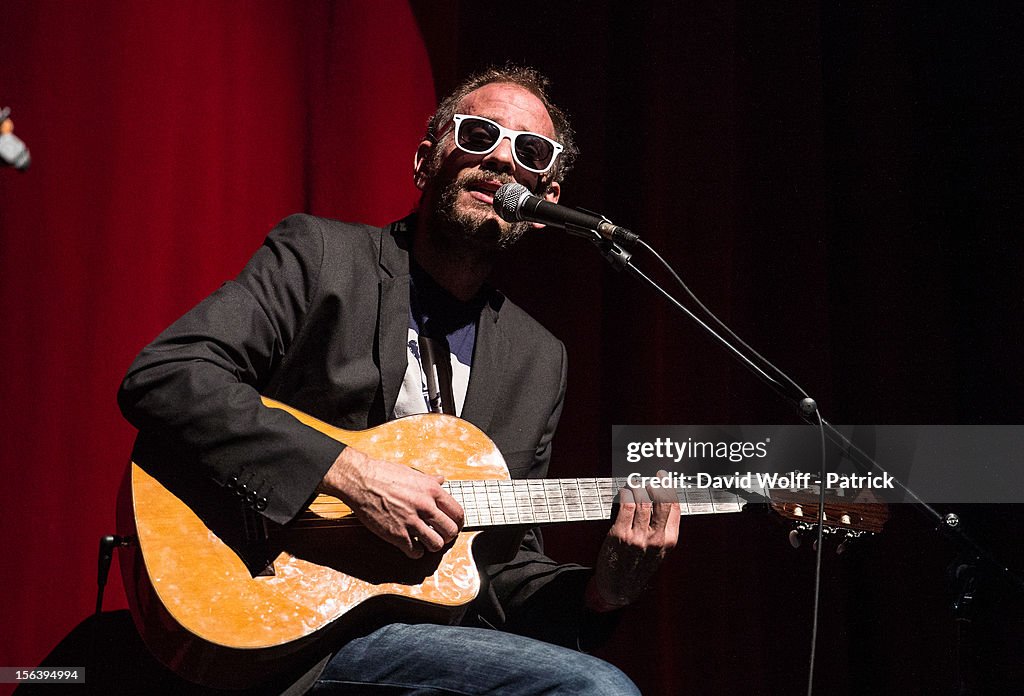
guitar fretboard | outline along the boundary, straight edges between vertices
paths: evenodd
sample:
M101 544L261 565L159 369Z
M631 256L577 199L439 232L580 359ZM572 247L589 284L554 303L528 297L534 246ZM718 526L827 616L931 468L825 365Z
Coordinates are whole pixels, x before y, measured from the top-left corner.
M609 519L617 491L626 485L625 478L584 478L577 479L452 480L447 481L442 485L460 504L465 512L465 528L479 527ZM739 512L745 504L745 500L734 493L725 490L705 488L675 490L680 506L681 515Z

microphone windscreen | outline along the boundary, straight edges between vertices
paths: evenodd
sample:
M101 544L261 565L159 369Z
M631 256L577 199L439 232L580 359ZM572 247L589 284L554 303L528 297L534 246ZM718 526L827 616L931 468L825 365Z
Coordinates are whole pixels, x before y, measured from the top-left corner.
M520 213L522 202L530 193L526 187L517 183L505 183L494 192L492 206L496 213L504 220L510 222L517 222L522 220Z

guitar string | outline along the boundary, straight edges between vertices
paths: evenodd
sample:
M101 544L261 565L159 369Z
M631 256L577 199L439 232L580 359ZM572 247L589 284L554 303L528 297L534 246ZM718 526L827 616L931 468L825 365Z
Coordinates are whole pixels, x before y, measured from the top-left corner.
M498 509L509 504L518 506L523 503L537 504L566 506L568 500L570 504L591 505L595 504L594 498L600 496L597 504L608 506L615 494L608 495L608 491L602 492L596 489L585 490L578 489L567 494L564 490L546 490L478 491L470 487L453 489L455 499L461 498L470 505L487 503L487 507ZM707 493L680 491L677 496L680 503L688 506L699 505L707 505L718 506L735 504L740 497L723 489L712 489ZM317 501L310 507L318 509L337 507L349 508L341 501L336 499ZM724 504L721 500L724 495L730 500ZM700 496L700 500L693 500L690 496ZM527 497L531 493L544 495ZM497 494L498 500L493 500Z
M467 500L462 501L470 519L466 527L492 526L504 524L531 524L608 519L610 499L603 497L599 500L581 504L579 510L569 511L567 507L553 515L549 506L543 511L530 499L526 505L517 505L512 509L516 518L511 520L503 505L477 504ZM288 528L329 529L363 526L352 514L338 517L325 516L333 513L324 511L323 507L346 507L340 501L315 503L318 510L306 510ZM724 491L714 491L733 498L724 502L714 499L695 502L689 499L692 493L688 491L681 491L680 515L689 515L738 512L741 508L738 496ZM867 518L859 513L854 513L849 523L839 523L840 526L865 527ZM813 517L815 512L809 509L807 515ZM564 503L564 497L554 496ZM501 521L492 518L501 516ZM492 520L484 519L489 515Z
M588 520L595 513L599 519L608 519L615 492L608 487L619 482L614 479L548 479L535 481L513 480L454 480L448 482L451 491L463 506L471 522L468 526L484 526L498 524L535 523ZM325 529L362 525L350 515L342 517L331 517L340 507L352 512L343 502L336 500L325 500L314 503L310 509L300 515L292 526ZM701 496L701 501L691 501L691 493L685 489L677 492L681 515L709 512L734 512L740 510L739 499L735 494L715 489ZM724 495L729 498L725 503L719 499ZM576 488L567 494L566 486Z

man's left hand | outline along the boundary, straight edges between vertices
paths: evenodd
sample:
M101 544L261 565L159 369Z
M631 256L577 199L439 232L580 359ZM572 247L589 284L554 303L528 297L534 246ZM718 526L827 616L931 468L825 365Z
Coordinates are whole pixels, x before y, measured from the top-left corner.
M680 509L675 489L649 488L622 488L619 493L619 510L614 522L600 550L594 574L586 590L586 605L594 611L609 611L630 604L639 597L667 554L677 544L680 521Z

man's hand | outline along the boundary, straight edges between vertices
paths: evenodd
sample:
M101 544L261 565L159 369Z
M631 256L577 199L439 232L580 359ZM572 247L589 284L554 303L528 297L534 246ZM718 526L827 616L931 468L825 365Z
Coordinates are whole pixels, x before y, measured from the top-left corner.
M680 521L680 509L675 489L649 488L624 488L620 490L618 514L600 550L593 577L586 590L586 606L595 611L608 611L628 605L638 598L666 555L677 544ZM659 472L657 476L666 476L665 472Z
M456 500L441 487L445 477L426 475L406 466L372 458L352 447L346 447L325 475L320 490L341 499L352 508L357 518L376 535L398 548L410 558L421 558L425 551L436 552L456 537L464 521L463 510Z

